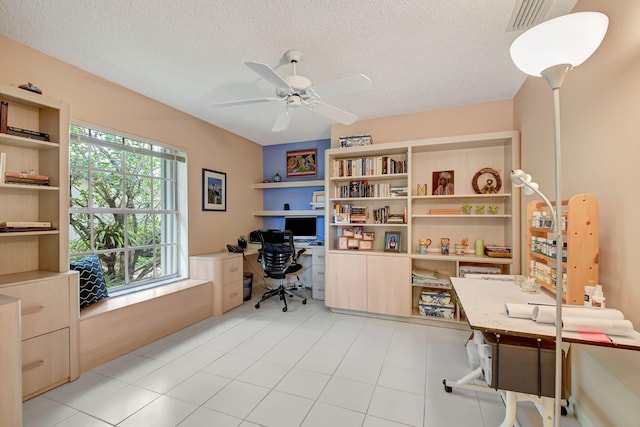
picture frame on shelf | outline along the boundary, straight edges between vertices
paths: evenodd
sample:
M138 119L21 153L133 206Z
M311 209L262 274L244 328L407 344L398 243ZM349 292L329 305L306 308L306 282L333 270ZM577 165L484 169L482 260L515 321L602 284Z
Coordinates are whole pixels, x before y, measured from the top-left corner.
M447 170L445 171L434 171L432 174L432 183L433 195L454 195L454 170Z
M375 237L375 232L365 231L363 231L362 235L362 239L366 241L373 241Z
M354 226L354 233L353 237L357 239L362 239L363 237L363 227L361 226Z
M339 213L335 213L334 219L334 223L337 224L349 224L350 222L350 218L349 213L345 212L341 212Z
M359 250L372 250L373 248L373 241L371 240L360 240L359 243Z
M354 236L354 228L352 227L346 227L342 229L342 236L348 237L349 238L353 238Z
M385 234L385 241L384 252L400 252L401 238L401 233L393 231L394 232L387 231Z
M226 211L227 187L226 173L203 168L202 171L202 211Z
M300 177L317 176L317 148L312 149L299 150L291 151L287 151L286 155L287 171L287 177Z
M361 239L352 238L348 238L347 245L348 249L359 249L359 244L361 240Z
M348 238L344 236L339 236L338 239L338 249L344 250L348 249Z

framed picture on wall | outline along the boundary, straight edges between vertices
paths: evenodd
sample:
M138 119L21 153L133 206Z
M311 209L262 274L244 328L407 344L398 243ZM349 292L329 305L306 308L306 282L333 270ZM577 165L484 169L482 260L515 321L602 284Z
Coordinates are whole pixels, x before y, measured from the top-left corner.
M202 168L202 180L203 178L202 189L203 193L202 208L203 211L226 211L226 173L216 171Z
M286 155L287 169L287 177L298 177L317 176L317 149L311 149L291 151L287 151Z

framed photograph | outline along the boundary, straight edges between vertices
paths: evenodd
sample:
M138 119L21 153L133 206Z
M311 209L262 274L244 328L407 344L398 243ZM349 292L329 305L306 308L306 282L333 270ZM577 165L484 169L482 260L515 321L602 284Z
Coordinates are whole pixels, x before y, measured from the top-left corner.
M350 217L349 213L345 212L346 213L336 213L334 219L334 223L337 224L349 224L350 222Z
M363 231L362 238L363 240L368 241L373 241L375 237L375 233L373 232Z
M454 170L449 170L447 171L439 171L433 172L432 177L432 183L433 195L454 195Z
M354 229L351 227L346 227L342 229L342 236L348 237L350 238L354 237Z
M373 241L369 240L360 240L359 243L359 249L362 250L372 250L373 248Z
M357 239L362 239L363 237L363 227L361 226L355 226L354 229L354 233L353 237Z
M353 238L348 238L347 247L350 249L358 249L359 247L359 242L362 240Z
M287 177L294 177L317 176L317 148L304 150L287 151L286 155L287 169Z
M399 252L401 243L401 232L385 232L385 245L384 252Z
M206 169L202 168L202 177L203 181L202 186L203 195L202 206L202 211L226 211L226 191L227 187L226 182L226 173Z
M338 239L338 249L348 249L348 238L344 236L339 236Z

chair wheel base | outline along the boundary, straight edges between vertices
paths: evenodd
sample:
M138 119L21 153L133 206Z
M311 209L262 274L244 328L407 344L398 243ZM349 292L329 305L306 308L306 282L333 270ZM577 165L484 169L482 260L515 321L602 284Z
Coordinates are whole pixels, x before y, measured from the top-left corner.
M260 308L260 304L258 302L256 305L255 303L255 308L258 309Z
M288 310L288 308L287 307L283 307L282 310L283 312L287 312Z
M306 305L307 301L307 299L304 299L302 302L303 305Z

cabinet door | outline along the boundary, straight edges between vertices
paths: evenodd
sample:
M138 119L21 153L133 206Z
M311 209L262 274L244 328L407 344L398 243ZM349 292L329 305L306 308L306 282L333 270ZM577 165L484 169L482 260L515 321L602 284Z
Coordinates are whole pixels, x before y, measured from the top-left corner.
M325 295L325 304L330 307L362 311L367 311L367 285L366 256L353 254L339 253L327 253Z
M408 317L411 315L411 262L409 257L405 257L378 255L367 255L367 276L368 280L367 293L367 311L376 313Z

